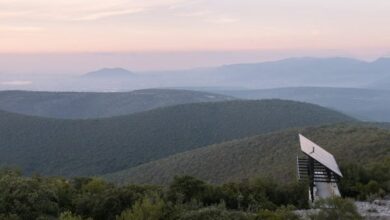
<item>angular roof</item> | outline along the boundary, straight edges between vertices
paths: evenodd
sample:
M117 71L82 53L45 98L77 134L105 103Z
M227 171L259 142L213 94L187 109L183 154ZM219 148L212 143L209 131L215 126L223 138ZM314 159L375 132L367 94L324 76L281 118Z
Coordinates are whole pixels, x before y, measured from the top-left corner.
M343 176L341 172L333 155L328 152L321 147L305 137L303 135L299 134L300 143L302 152L309 156L329 169L339 176L341 177Z

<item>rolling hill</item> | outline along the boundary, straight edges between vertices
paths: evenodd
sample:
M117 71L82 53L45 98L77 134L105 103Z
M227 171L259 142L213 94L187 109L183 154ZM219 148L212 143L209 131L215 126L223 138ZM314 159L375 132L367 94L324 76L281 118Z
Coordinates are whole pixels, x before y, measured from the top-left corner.
M312 103L337 110L362 120L383 122L385 121L390 122L390 115L388 114L390 111L390 90L384 90L363 89L353 88L342 88L320 87L296 87L294 88L281 88L273 89L251 90L242 90L226 91L216 90L211 92L237 97L235 98L249 99L253 99L257 100L262 99L282 99L299 101Z
M77 92L44 92L22 91L0 91L0 109L6 111L30 115L46 117L75 119L80 118L96 118L123 115L150 110L156 108L175 105L188 103L209 102L213 102L233 100L234 98L223 95L212 94L205 92L196 92L183 90L153 89L147 89L124 93L99 93Z
M222 183L232 181L237 181L258 176L265 176L274 178L280 181L290 181L296 179L296 157L299 151L298 133L302 133L334 154L338 163L342 165L358 161L362 164L367 164L390 157L390 131L373 127L358 125L339 124L299 129L290 129L285 131L257 136L209 146L178 154L142 165L104 176L109 180L122 183L163 184L169 183L175 175L190 175L214 183Z
M311 104L278 100L266 100L262 101L232 101L226 102L189 104L162 108L140 113L124 116L101 119L74 120L52 119L21 115L13 113L0 112L0 161L2 166L18 166L28 173L38 172L47 175L63 175L67 176L82 175L97 175L114 172L166 157L174 154L213 144L263 133L276 131L287 128L315 125L355 120L345 115L322 107Z

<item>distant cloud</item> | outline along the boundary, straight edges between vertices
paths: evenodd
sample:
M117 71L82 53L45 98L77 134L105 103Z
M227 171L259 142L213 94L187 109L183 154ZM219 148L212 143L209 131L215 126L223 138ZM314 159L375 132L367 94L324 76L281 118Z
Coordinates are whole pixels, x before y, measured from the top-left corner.
M225 15L221 15L210 10L200 10L198 11L193 11L181 12L177 14L176 15L176 16L185 17L191 17L200 18L202 21L215 24L222 24L233 23L239 21L238 19L230 17Z
M186 17L203 17L211 14L212 12L208 10L201 10L203 11L198 11L182 12L177 14L177 16Z
M80 21L89 21L101 19L109 17L117 16L134 14L139 13L145 11L145 8L133 8L135 9L119 10L115 10L107 11L92 13L88 15L79 17L78 18L74 18L71 20Z
M0 32L37 32L42 31L45 29L41 27L29 26L0 26Z
M192 0L134 0L130 1L118 0L105 1L101 0L37 0L37 3L30 0L0 0L0 18L14 18L25 19L28 21L37 20L42 21L43 19L48 20L46 19L69 21L91 21L116 16L133 14L148 10L156 9L160 7L165 7L170 8L186 2L190 2Z
M310 32L311 35L315 37L320 36L321 35L321 31L317 29L312 29Z
M228 17L223 16L221 17L214 17L206 19L205 21L210 23L219 24L223 24L234 23L239 21L239 19Z
M0 18L11 18L23 16L27 15L32 12L28 11L7 11L1 12L0 10Z
M18 81L8 81L0 82L0 85L11 86L23 86L32 84L32 82L30 81L22 81L16 80Z

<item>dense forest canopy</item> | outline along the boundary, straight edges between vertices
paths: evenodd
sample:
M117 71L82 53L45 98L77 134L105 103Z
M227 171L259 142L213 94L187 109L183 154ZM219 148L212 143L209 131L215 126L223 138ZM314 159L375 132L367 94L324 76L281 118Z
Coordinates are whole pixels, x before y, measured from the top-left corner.
M244 99L252 99L256 100L267 99L279 99L301 101L316 104L342 112L365 121L376 121L381 122L385 121L390 122L390 113L390 90L383 90L363 88L351 88L329 87L291 87L289 88L277 88L269 89L247 90L234 90L230 91L216 90L207 90L211 92L222 94Z
M0 112L0 156L1 165L15 165L20 167L27 173L38 172L42 174L71 176L78 175L96 175L118 171L178 153L221 142L274 131L287 128L315 125L355 120L347 116L337 112L311 104L278 100L267 100L263 101L234 101L226 102L189 104L163 108L125 116L102 119L76 120L69 120L51 119L25 116L6 112Z
M229 181L237 181L258 176L270 177L279 181L296 181L296 156L300 153L298 134L303 134L333 154L340 165L346 165L358 161L363 166L367 166L378 161L382 161L390 157L390 131L362 124L338 124L296 129L289 129L284 131L261 135L204 147L172 156L118 172L105 177L111 180L121 183L168 184L177 175L191 175L215 183L223 183Z
M150 110L156 108L176 105L190 103L209 102L213 102L233 100L234 98L227 96L205 92L201 92L182 90L160 89L147 89L128 92L111 92L107 93L87 92L52 92L30 91L0 91L0 109L6 111L36 116L56 118L68 118L72 119L109 117L123 115Z

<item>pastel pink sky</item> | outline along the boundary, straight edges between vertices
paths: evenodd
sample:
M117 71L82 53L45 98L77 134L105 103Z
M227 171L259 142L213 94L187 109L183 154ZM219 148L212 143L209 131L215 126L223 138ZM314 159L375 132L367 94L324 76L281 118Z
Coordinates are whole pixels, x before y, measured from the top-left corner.
M347 55L369 59L390 54L390 0L326 0L321 1L309 0L108 0L0 0L0 54L34 54L99 53L103 52L116 53L146 53L206 51L280 51L314 51L302 55L328 55L319 51L340 51L331 55Z
M351 50L359 48L370 49L390 48L390 0L328 0L324 1L302 0L109 0L0 0L0 51L4 53L74 52L157 51L176 50L174 51L205 50L287 49L340 49Z

